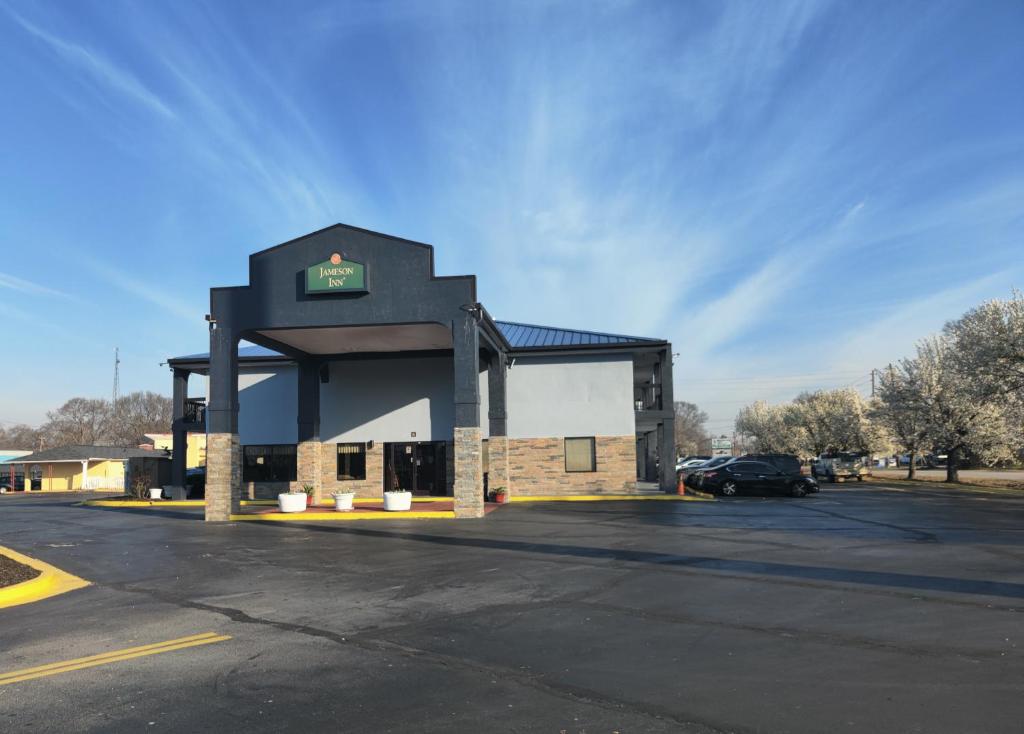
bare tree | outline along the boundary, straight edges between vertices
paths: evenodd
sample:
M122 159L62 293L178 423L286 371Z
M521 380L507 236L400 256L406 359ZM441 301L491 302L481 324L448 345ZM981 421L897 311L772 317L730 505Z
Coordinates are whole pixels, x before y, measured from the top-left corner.
M708 419L707 413L699 409L696 404L684 401L678 401L674 403L675 417L675 444L677 456L699 453L702 447L709 440L704 426Z
M105 439L114 445L129 446L138 444L144 434L170 432L172 420L172 403L171 398L147 391L130 393L118 399L105 428Z
M42 437L46 446L78 445L105 445L136 446L144 434L169 431L172 423L172 401L166 397L149 391L130 393L118 399L116 406L104 399L72 398L58 409L47 414L48 421L34 433ZM38 440L31 448L40 448Z
M33 450L39 450L41 447L40 443L43 437L39 429L34 428L26 424L16 424L6 428L0 427L0 447L10 449Z
M44 435L46 444L50 446L75 445L89 445L101 443L104 439L110 415L110 406L108 401L101 399L78 398L71 398L58 409L47 413L47 423L40 429Z

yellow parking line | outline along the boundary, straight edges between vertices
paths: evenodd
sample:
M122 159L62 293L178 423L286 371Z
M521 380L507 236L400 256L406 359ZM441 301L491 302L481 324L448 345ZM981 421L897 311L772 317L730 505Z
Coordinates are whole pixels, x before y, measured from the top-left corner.
M0 686L111 663L223 641L231 639L229 636L208 632L158 643L113 651L71 660L63 661L0 674Z

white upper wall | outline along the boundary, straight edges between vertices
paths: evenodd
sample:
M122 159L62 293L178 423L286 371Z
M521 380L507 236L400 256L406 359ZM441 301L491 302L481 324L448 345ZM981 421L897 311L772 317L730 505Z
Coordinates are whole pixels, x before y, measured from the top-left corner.
M454 423L453 368L452 357L427 357L416 359L357 360L330 362L330 381L320 385L322 442L452 440ZM518 357L507 375L508 436L515 438L539 438L557 436L631 436L635 430L631 356L583 355L574 357ZM294 366L239 368L239 437L241 445L268 444L293 444L297 442L297 370ZM479 372L481 436L489 437L487 370Z
M320 385L321 441L328 442L365 441L371 440L392 442L444 440L452 440L454 421L454 370L452 357L425 357L417 358L341 361L330 362L330 381Z
M239 369L238 386L239 411L238 418L239 443L243 445L282 444L297 444L297 368L292 365L272 368Z
M586 355L567 357L517 357L507 376L508 435L512 438L538 438L560 436L625 436L635 434L635 420L633 399L633 366L631 354L622 356Z

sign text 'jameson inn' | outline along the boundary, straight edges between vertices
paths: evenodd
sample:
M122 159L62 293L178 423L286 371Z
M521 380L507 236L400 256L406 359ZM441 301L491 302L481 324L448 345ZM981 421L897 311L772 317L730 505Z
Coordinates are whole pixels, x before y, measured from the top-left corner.
M335 252L329 259L306 269L306 292L310 294L355 291L366 291L365 265L353 261L345 260L341 254Z

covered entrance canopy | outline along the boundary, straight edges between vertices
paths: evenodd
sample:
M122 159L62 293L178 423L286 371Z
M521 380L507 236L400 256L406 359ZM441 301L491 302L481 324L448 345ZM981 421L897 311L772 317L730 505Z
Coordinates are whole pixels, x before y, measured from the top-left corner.
M174 484L184 483L187 432L207 431L206 519L226 520L238 509L242 479L239 434L239 344L250 341L264 363L293 371L294 387L288 387L298 433L283 441L293 448L292 483L332 486L331 468L323 464L330 448L334 460L348 450L342 441L365 441L365 452L356 464L365 468L366 483L383 470L383 444L402 445L421 466L431 463L437 471L421 471L404 481L426 485L453 494L456 517L482 516L484 451L481 420L485 419L490 487L511 487L506 386L510 361L517 359L517 467L535 492L593 486L588 469L611 490L636 485L633 426L649 432L652 452L667 457L656 469L663 490L674 486L671 417L671 347L665 340L494 321L477 300L475 276L435 276L433 247L344 225L336 225L249 256L248 285L211 289L209 354L174 358ZM433 386L439 384L437 369L446 386L430 396L430 426L443 425L443 436L412 432L344 437L328 404L342 405L347 416L361 416L364 428L388 413L392 389L424 382L428 363ZM351 375L375 382L379 415L368 415L353 403L363 396L346 393L348 402L334 403L338 385L354 385ZM561 441L590 442L592 460L578 467L563 461ZM208 400L188 398L188 377L193 371L208 374ZM445 444L443 451L420 449L427 442ZM644 391L642 401L629 399L634 386ZM481 416L481 390L487 400L488 416ZM352 479L339 467L338 480ZM326 439L321 444L321 409ZM581 417L566 421L567 412Z
M451 354L453 367L454 427L453 448L455 511L458 516L483 515L480 420L479 367L482 358L489 365L491 437L505 436L504 375L508 344L477 299L475 276L438 277L434 274L433 247L344 225L337 225L249 256L248 285L211 289L209 379L209 401L204 414L187 415L187 367L175 367L175 445L185 445L185 433L204 417L208 434L207 447L206 512L208 520L225 520L238 509L240 498L240 450L238 436L238 345L241 339L273 350L290 358L298 367L298 476L318 485L320 473L319 404L320 371L328 358L408 352ZM184 482L183 453L175 449L174 482Z

